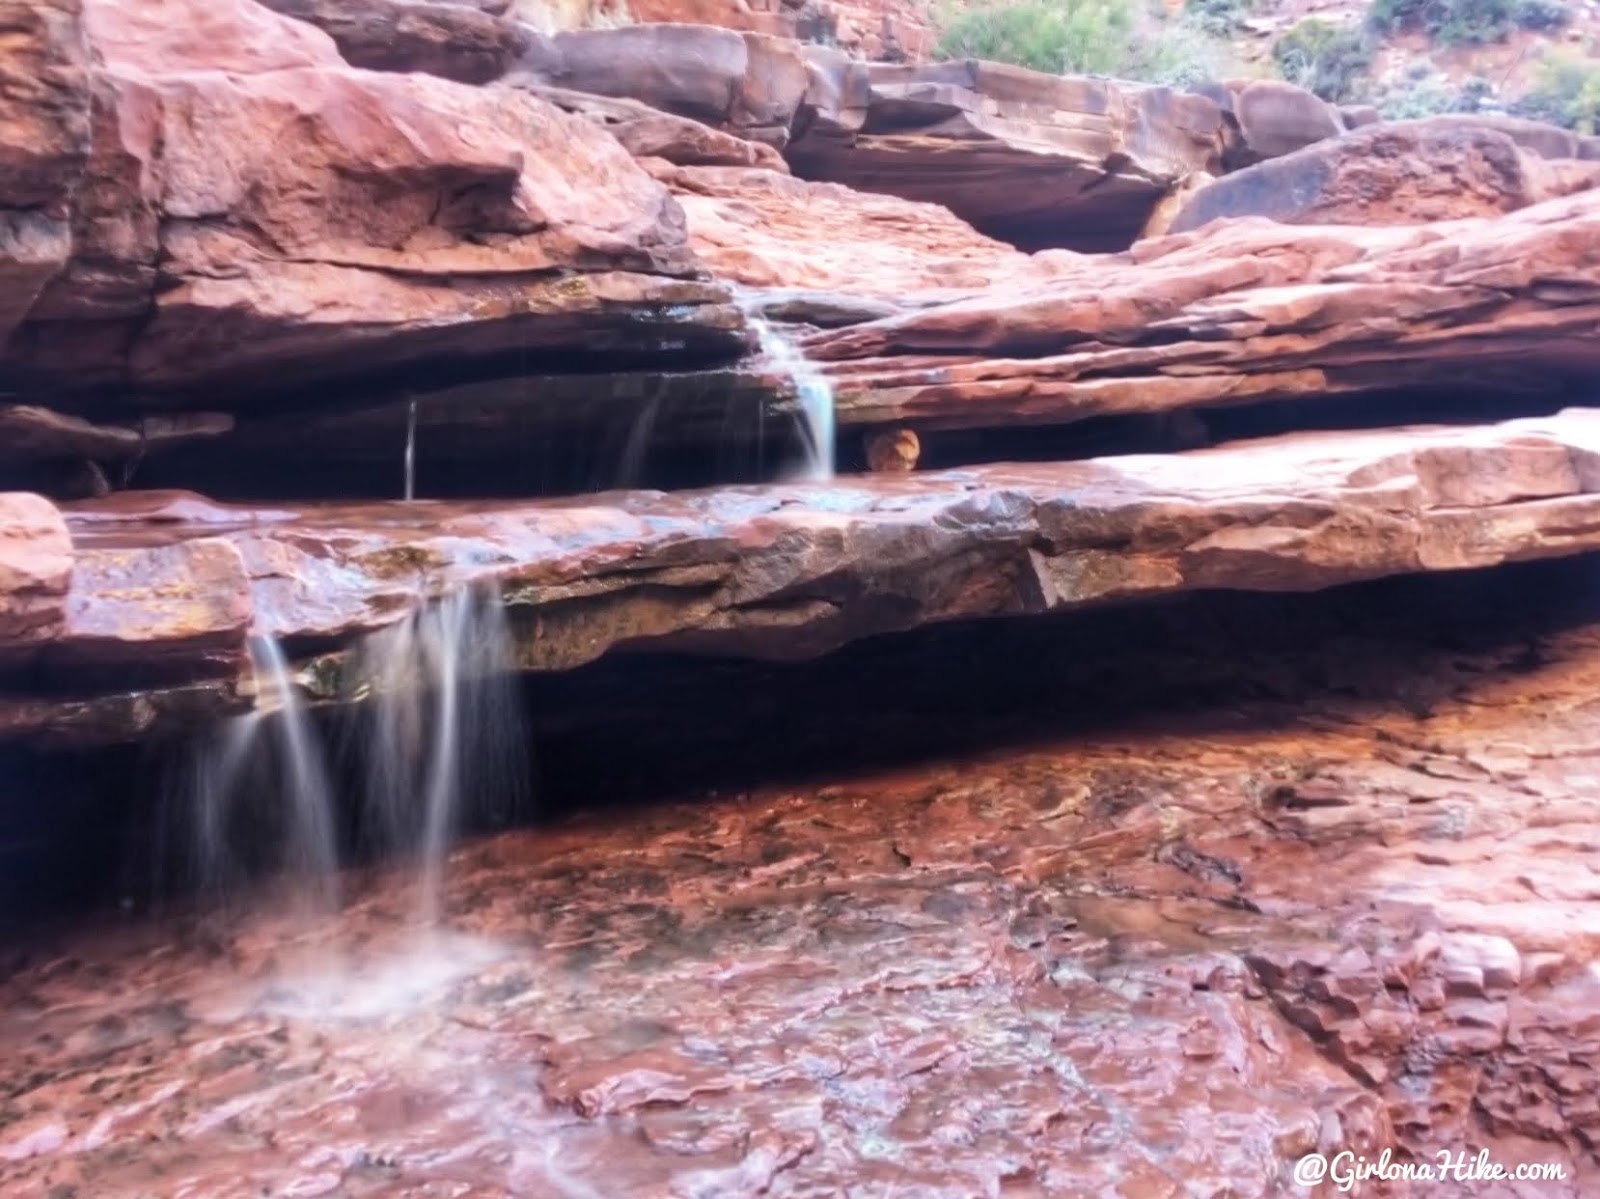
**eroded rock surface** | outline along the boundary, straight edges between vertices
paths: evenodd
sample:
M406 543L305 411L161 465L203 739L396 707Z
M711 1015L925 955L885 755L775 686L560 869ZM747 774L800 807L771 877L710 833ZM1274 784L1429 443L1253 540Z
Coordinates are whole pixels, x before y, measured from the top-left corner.
M480 89L428 76L367 72L347 66L326 34L246 0L163 0L137 5L88 0L83 25L98 62L89 73L94 144L73 207L74 248L69 265L40 296L10 342L10 369L72 390L96 386L193 392L225 387L235 401L254 391L462 356L628 351L663 356L667 346L734 349L737 314L719 305L721 292L692 280L696 268L678 207L612 137L524 92Z
M842 423L918 422L927 427L1066 422L1109 413L1146 412L1446 385L1589 397L1600 361L1600 191L1591 191L1498 217L1401 228L1293 227L1262 219L1231 222L1143 243L1127 256L1060 263L1054 277L1024 288L998 286L962 299L812 336L807 350L833 364Z
M808 51L811 79L797 139L786 153L797 175L942 205L981 230L1019 245L1095 249L1118 248L1131 242L1160 198L1183 178L1218 162L1225 140L1222 109L1209 97L1086 78L1058 77L1000 64L968 60L921 66L861 63L827 50Z
M344 59L356 67L406 72L420 71L468 83L485 83L501 77L527 48L528 34L502 11L510 5L494 4L501 12L489 12L481 5L450 0L261 0L268 8L318 26L333 38Z
M1261 216L1292 224L1408 225L1500 214L1600 185L1600 163L1571 156L1551 158L1521 145L1513 134L1489 124L1437 118L1381 124L1314 144L1215 180L1193 196L1172 221L1170 232L1185 232L1222 218ZM1241 104L1249 97L1248 89L1238 97Z

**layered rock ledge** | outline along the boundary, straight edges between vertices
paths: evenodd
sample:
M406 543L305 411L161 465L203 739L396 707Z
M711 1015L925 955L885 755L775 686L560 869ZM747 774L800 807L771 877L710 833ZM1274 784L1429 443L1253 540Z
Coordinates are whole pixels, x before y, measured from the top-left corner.
M90 741L132 738L250 706L249 637L274 636L300 659L338 649L454 588L497 586L516 626L518 666L535 671L565 670L617 650L650 649L777 658L813 657L857 638L956 619L1035 613L1205 589L1307 590L1384 576L1564 556L1600 548L1600 409L1490 426L1297 435L1184 454L1154 455L681 493L615 493L563 501L338 505L245 509L156 492L70 506L71 586L61 570L59 527L36 499L24 499L38 532L8 547L20 585L2 606L11 686L0 710L5 735ZM307 682L333 700L355 690L335 664Z
M1092 416L1442 386L1589 396L1600 364L1600 191L1590 191L1494 217L1381 229L1344 225L1293 227L1260 218L1223 222L1197 232L1145 242L1124 256L1056 260L1054 274L811 336L805 344L837 381L842 424L906 421L932 428L1066 423Z

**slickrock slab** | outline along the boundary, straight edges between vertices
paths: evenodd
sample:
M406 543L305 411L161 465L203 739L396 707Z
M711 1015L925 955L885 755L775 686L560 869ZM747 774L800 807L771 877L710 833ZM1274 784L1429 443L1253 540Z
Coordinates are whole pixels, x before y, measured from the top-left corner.
M685 213L693 250L718 278L750 287L824 291L924 304L985 287L1046 280L1078 264L1081 258L1064 250L1028 255L982 234L941 206L794 178L767 170L721 166L658 167L652 172L669 186Z
M154 663L168 663L167 629L188 653L244 636L227 604L195 621L165 555L170 546L220 538L236 549L249 582L251 631L280 638L298 655L339 648L453 588L498 586L517 626L518 664L534 672L569 669L615 650L644 648L782 659L820 655L854 639L948 620L1028 614L1205 589L1299 591L1385 576L1572 555L1600 548L1600 410L1571 410L1558 416L1479 428L1434 428L1298 435L1185 454L1130 457L683 493L614 493L565 501L387 504L251 511L163 493L132 493L69 508L77 554L137 550L144 556ZM74 588L74 620L49 651L81 670L137 665L141 574L102 596L89 581ZM50 732L50 723L25 725L17 710L0 710L0 727L15 734ZM113 653L99 653L107 627L118 631ZM349 681L330 677L326 697L338 698ZM26 706L30 721L49 712Z
M1220 223L1202 231L1145 242L1123 257L1060 263L1055 277L1022 289L999 286L972 296L808 338L807 352L832 363L842 424L916 420L930 427L994 427L1009 423L1068 423L1088 416L1423 386L1556 387L1600 372L1600 191L1592 191L1497 217L1404 228L1290 227L1259 219Z
M91 153L74 195L72 261L38 297L11 340L5 367L24 379L56 380L62 389L98 387L182 391L195 406L214 407L220 389L236 409L253 397L313 381L374 374L450 359L511 354L526 367L543 357L626 352L645 359L738 352L740 319L720 289L698 281L680 208L605 132L524 92L472 87L425 75L368 72L345 65L327 34L246 0L86 0L83 27L96 58L86 88L95 97Z

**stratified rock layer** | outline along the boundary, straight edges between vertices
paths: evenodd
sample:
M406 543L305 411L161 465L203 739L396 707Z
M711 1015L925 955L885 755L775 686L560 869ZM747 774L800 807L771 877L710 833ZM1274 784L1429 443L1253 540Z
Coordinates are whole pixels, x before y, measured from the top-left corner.
M557 502L340 506L251 510L150 493L72 507L75 566L65 625L38 653L55 691L80 684L75 697L42 701L25 676L15 680L0 713L0 731L10 735L113 740L149 734L173 719L157 694L131 711L116 691L213 680L216 711L248 703L234 674L249 631L280 638L299 654L338 647L393 622L426 600L464 586L498 586L518 625L518 665L534 671L566 670L615 650L647 648L774 658L808 658L870 635L956 619L1027 614L1204 589L1310 590L1386 576L1564 556L1600 548L1600 411L1579 410L1491 427L1300 435L1187 454L1028 465L688 493L621 493ZM325 698L339 699L361 683L322 673ZM182 690L173 701L187 719L194 697Z
M137 5L91 0L84 7L84 32L97 57L87 81L93 101L92 148L72 205L73 249L67 268L40 294L10 342L7 368L43 386L199 393L225 387L232 401L313 381L514 351L521 359L623 350L643 357L736 349L737 314L717 305L722 293L690 279L696 268L678 207L614 139L524 92L486 90L427 76L366 72L346 66L326 34L245 0L157 0Z
M1026 287L998 287L955 301L813 336L807 344L811 355L827 360L838 385L840 423L911 422L931 428L1063 423L1110 413L1146 412L1436 386L1589 395L1600 361L1600 190L1497 217L1401 228L1292 227L1261 219L1221 223L1202 231L1144 242L1127 256L1060 263L1054 277Z

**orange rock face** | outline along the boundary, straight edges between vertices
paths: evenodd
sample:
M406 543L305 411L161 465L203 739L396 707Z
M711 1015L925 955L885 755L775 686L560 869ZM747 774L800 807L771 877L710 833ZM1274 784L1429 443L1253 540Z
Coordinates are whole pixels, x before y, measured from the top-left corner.
M200 5L178 0L136 5L90 0L84 24L101 62L90 75L95 104L93 148L74 206L73 260L36 302L11 342L10 361L18 372L86 384L186 388L225 383L247 391L265 363L306 379L468 352L604 349L607 328L632 344L670 308L679 341L717 340L730 315L707 306L717 292L681 279L695 269L678 207L611 137L523 92L497 94L426 76L369 73L346 67L326 35L245 0ZM574 326L578 312L595 317L581 334Z

